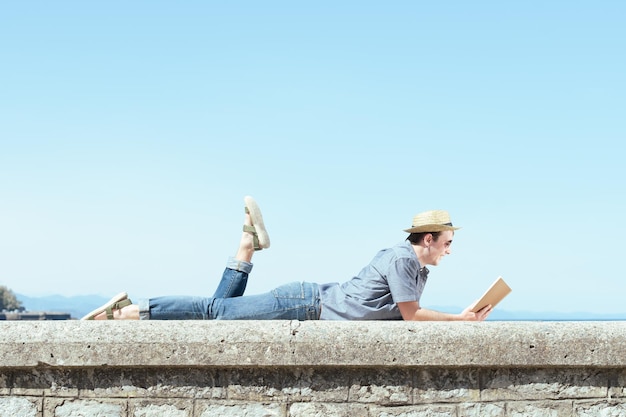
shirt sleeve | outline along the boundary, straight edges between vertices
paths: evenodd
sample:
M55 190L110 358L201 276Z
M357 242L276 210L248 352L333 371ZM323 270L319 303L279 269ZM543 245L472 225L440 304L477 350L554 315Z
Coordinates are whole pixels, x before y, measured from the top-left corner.
M390 266L388 271L387 280L394 303L402 302L419 301L419 295L417 289L418 263L408 258L398 258Z

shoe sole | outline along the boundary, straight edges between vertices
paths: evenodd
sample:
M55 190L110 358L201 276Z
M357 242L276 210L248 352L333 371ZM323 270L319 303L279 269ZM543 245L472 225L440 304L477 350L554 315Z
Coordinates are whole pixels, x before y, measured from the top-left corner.
M259 248L265 249L270 247L270 239L264 224L263 218L259 207L255 200L251 196L246 196L244 199L245 205L248 209L252 224L255 228L259 242Z

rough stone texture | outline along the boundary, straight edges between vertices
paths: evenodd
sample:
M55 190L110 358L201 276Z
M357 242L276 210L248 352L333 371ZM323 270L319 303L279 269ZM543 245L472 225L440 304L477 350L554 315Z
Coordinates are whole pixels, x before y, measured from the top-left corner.
M227 417L281 417L285 416L285 408L283 405L275 403L266 403L262 404L256 403L233 403L219 404L203 403L198 408L198 417L212 417L216 416Z
M66 417L83 417L120 416L126 416L127 406L123 401L107 399L102 399L97 401L93 400L74 399L62 398L44 398L43 416Z
M599 367L626 367L626 322L500 322L467 323L347 322L233 321L219 322L187 321L182 325L168 321L122 322L43 321L39 322L0 322L1 333L0 352L4 367L60 366L65 368L107 366L345 366L367 367L380 366L496 367L506 365L513 367L543 366L558 367L592 366ZM133 349L121 341L133 342Z
M274 417L317 416L409 417L626 416L626 322L543 323L539 322L436 323L373 322L298 322L280 321L246 322L66 322L0 322L0 417L157 417L261 416Z
M6 397L4 398L0 397L0 416L4 417L6 416L35 417L41 414L41 406L40 408L41 400L39 399L32 399L24 397Z

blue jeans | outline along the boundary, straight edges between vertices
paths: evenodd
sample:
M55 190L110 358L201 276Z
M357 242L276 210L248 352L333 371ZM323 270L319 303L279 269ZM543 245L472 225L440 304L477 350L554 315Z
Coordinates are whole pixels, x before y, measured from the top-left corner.
M264 294L248 296L243 296L252 267L251 263L240 261L230 258L217 289L213 297L175 296L158 297L147 300L142 300L138 303L141 319L162 320L278 320L317 320L320 316L320 297L318 285L314 283L297 282L284 285Z

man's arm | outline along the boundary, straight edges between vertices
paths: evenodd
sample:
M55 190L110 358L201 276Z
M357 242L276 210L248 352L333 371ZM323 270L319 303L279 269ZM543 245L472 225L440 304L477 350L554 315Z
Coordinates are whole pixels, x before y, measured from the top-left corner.
M420 307L418 302L414 301L410 302L402 302L397 304L404 320L419 321L484 321L492 310L491 304L487 306L475 313L470 311L471 306L467 308L462 312L458 314L453 314L440 312L433 310L425 309Z

